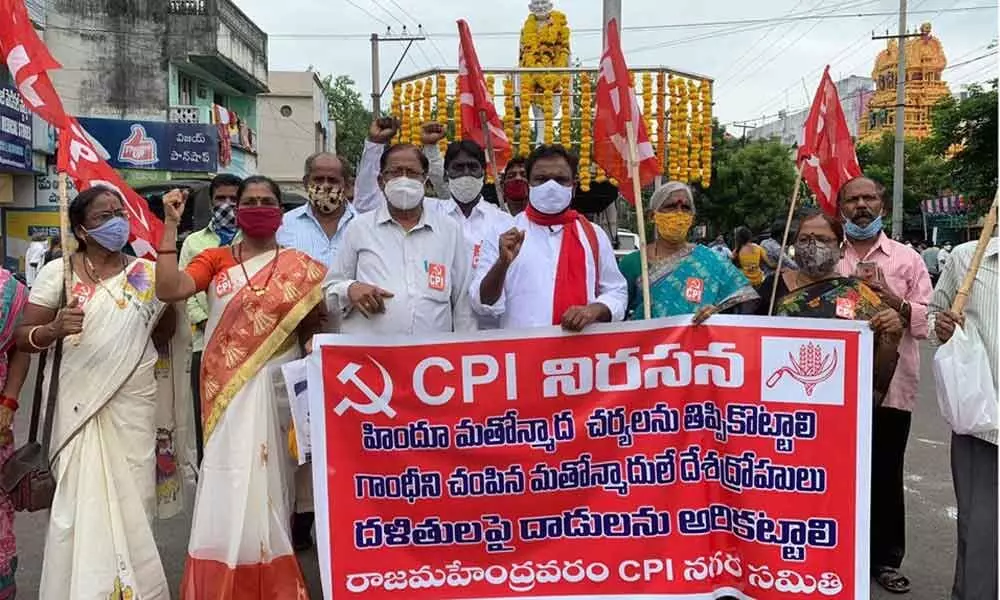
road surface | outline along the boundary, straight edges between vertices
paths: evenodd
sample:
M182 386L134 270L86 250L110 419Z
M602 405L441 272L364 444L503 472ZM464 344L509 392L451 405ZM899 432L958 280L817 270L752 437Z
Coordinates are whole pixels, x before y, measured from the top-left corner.
M917 600L939 600L949 597L954 565L956 512L950 474L949 451L950 429L941 419L936 403L930 366L931 351L925 347L923 354L921 396L913 421L906 462L906 482L908 551L902 569L911 579L914 587L908 597ZM16 528L20 568L17 575L19 598L37 599L47 514L18 514ZM176 598L182 574L189 531L190 510L170 520L157 522L155 530L164 567ZM313 550L299 555L313 600L322 599L316 554ZM34 376L33 372L20 399L21 407L16 422L19 444L23 439L27 427ZM886 600L900 597L887 593L873 583L871 596L875 600Z

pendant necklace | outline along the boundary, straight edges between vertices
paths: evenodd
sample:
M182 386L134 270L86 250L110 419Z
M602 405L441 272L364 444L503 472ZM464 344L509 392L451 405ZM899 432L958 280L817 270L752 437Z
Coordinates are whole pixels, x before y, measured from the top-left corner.
M253 285L244 265L242 257L242 251L243 245L241 242L236 249L237 254L236 257L239 263L247 285L253 293L259 297L265 294L270 281L274 274L276 267L278 253L281 247L276 247L274 251L274 256L271 261L270 269L262 287L258 288Z
M104 283L97 275L96 269L88 256L84 255L84 266L87 273L90 278L114 300L119 309L126 309L128 302L125 296L125 290L127 283L127 275L124 275L122 284L121 297L117 297ZM123 256L122 260L123 264L123 274L127 267L127 263Z

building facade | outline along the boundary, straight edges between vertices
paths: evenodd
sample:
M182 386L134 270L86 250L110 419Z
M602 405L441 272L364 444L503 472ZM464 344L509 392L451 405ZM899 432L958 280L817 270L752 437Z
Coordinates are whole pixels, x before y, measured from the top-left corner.
M269 75L269 92L258 97L257 114L260 125L258 169L273 178L286 189L301 190L304 159L315 152L326 151L335 152L335 133L333 124L329 117L328 102L320 80L315 72L285 72L271 71Z
M257 95L267 91L267 35L229 0L27 0L28 9L50 52L63 66L49 73L68 113L78 117L108 161L141 194L143 185L182 180L207 180L220 171L245 176L257 173ZM23 254L24 236L58 227L56 181L53 167L55 134L47 124L30 114L17 117L21 134L31 128L31 167L11 174L0 156L0 210L3 214L6 264L14 266ZM0 118L14 119L17 108L12 101L3 103ZM0 68L0 87L12 84L8 74ZM10 201L4 194L6 175L12 175ZM0 148L17 148L13 140L1 139Z
M931 109L941 98L949 94L949 88L941 78L947 62L942 45L937 37L931 35L931 23L921 24L920 36L908 38L904 45L906 78L905 88L904 133L907 137L924 138L930 133L931 125L930 115ZM860 137L864 141L875 141L885 132L895 133L896 86L898 73L899 55L896 40L890 38L885 49L877 55L872 75L877 83L876 91L867 105L862 120Z
M861 118L868 100L875 89L875 80L862 76L852 75L835 83L851 136L859 136ZM751 139L777 139L787 145L797 145L802 142L803 128L809 112L809 108L790 113L780 112L778 119L747 131L747 137Z

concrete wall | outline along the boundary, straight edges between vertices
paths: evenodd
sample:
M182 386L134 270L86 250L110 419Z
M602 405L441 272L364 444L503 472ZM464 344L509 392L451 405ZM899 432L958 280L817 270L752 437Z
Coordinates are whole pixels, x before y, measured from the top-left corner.
M327 149L325 131L327 123L325 96L313 72L287 72L271 71L269 75L268 85L272 92L258 97L257 115L259 124L258 165L259 171L290 187L300 187L305 157L313 153ZM291 115L284 116L281 111L282 107L289 107Z
M166 49L166 3L161 0L49 0L45 41L53 56L62 63L63 68L49 72L67 110L74 115L129 119L165 120L168 99Z

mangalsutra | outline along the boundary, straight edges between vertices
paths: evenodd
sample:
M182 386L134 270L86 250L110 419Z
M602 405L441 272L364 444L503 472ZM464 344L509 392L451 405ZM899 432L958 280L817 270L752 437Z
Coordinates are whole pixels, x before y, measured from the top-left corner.
M121 297L117 297L104 283L97 275L96 269L88 256L84 255L84 264L85 270L90 278L114 300L119 309L125 309L128 303L126 297L125 291L127 283L127 276L123 277ZM123 256L123 273L127 266L126 260Z
M274 274L276 267L278 253L281 247L276 247L274 253L274 257L271 262L270 269L262 287L258 288L254 287L244 265L242 257L242 243L238 245L236 258L239 263L247 285L254 294L258 296L263 296L266 292L268 286Z

